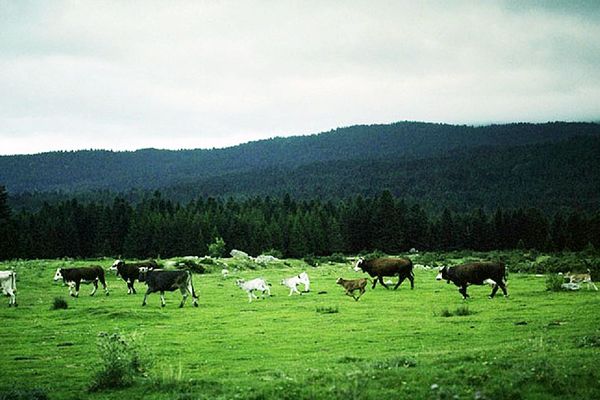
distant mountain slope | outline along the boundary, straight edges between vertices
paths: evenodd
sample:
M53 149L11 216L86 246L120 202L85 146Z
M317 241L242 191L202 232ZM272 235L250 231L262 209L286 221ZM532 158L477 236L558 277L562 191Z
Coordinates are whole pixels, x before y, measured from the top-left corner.
M333 170L323 172L337 177L335 169L342 165L372 165L373 170L364 176L371 176L373 191L387 181L391 186L394 175L383 167L386 163L448 156L453 158L453 153L483 147L498 149L540 143L555 143L577 136L600 136L600 125L591 123L577 123L515 124L475 127L413 122L400 122L386 125L353 126L315 135L256 141L224 149L171 151L149 149L132 152L90 151L62 152L0 157L0 182L12 195L29 191L52 191L77 192L104 189L122 192L135 188L147 190L177 186L182 188L189 182L201 182L205 185L221 185L244 176L257 176L258 171L271 171L278 179L280 169L287 174L310 174L313 168ZM311 188L302 183L297 187L287 185L295 194L318 192L317 187ZM407 170L407 179L414 174ZM274 185L273 191L280 190Z
M294 168L270 168L215 177L179 185L165 189L165 193L174 199L187 200L197 196L232 196L281 195L292 192L299 198L341 199L358 194L369 196L388 188L395 195L438 209L448 206L456 210L469 210L475 207L535 207L547 210L556 210L562 207L595 210L600 209L600 137L576 137L560 142L507 147L484 146L472 149L459 150L440 156L425 159L351 160L318 162Z

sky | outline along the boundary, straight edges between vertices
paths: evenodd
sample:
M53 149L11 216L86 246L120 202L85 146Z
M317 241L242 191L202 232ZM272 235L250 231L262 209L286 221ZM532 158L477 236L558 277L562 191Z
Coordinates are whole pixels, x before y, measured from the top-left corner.
M349 125L383 123L407 120L475 125L511 122L600 121L600 1L352 1L284 1L175 1L60 1L0 0L0 155L37 153L46 151L88 149L132 150L149 147L168 149L224 147L266 138L316 133Z

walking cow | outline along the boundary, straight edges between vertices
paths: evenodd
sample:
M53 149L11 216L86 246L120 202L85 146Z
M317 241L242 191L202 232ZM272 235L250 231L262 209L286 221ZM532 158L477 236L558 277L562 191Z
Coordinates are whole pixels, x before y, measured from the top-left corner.
M183 307L188 295L191 294L194 306L198 308L198 298L195 293L192 281L192 275L190 271L184 270L151 270L141 267L138 280L147 284L147 290L144 296L142 306L145 306L147 297L151 293L156 292L160 292L161 302L161 306L165 307L164 291L171 291L180 290L183 296L179 307Z
M390 289L383 280L383 276L398 276L399 279L393 290L396 290L405 279L408 278L411 284L411 289L414 289L414 282L413 265L411 259L390 257L388 258L378 258L370 260L366 260L361 257L355 265L354 269L357 273L361 271L368 273L373 279L372 289L374 289L378 280L386 289Z
M121 277L127 284L128 290L128 294L136 294L136 289L135 291L134 284L135 280L139 278L140 268L146 268L150 270L159 268L158 264L153 260L144 261L140 262L126 263L124 260L118 259L111 265L110 270L116 271L116 275Z
M455 285L459 287L459 292L463 295L463 299L470 297L467 293L467 287L472 284L479 285L483 285L488 283L492 283L492 291L489 297L494 298L499 286L502 290L505 297L508 297L506 286L506 269L504 264L499 262L474 262L455 266L456 267L449 267L445 266L441 268L436 278L438 280L446 280L449 284L451 280Z
M9 302L9 306L17 306L16 299L16 273L13 271L0 271L0 282L3 294L10 297Z
M58 281L62 279L69 287L69 294L74 297L78 297L80 285L81 283L88 284L92 283L95 287L89 296L93 296L97 290L99 281L101 282L107 296L109 293L105 280L104 270L99 266L89 266L91 267L73 268L57 268L54 278L54 281ZM72 292L73 287L75 287L75 293Z

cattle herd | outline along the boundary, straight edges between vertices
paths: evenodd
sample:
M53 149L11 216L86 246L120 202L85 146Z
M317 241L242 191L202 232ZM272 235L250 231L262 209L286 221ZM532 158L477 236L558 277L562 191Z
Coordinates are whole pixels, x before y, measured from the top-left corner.
M164 270L153 260L141 262L127 263L122 260L116 260L110 268L127 283L127 294L136 294L134 284L136 280L144 283L148 286L141 306L145 306L149 294L160 292L161 306L165 306L164 292L180 290L182 297L179 307L183 307L188 296L192 296L193 305L198 307L198 300L193 285L191 272L184 270ZM507 271L504 264L499 262L473 262L450 267L445 266L439 269L436 279L454 283L464 300L470 297L467 293L467 286L489 284L493 287L489 298L494 297L500 287L505 297L509 296L506 287ZM354 267L355 272L366 272L372 280L372 289L379 283L387 289L390 282L384 282L383 277L399 277L394 289L398 288L406 278L414 289L413 264L410 259L397 257L385 257L368 260L359 258ZM107 296L109 292L105 279L104 269L98 266L75 268L57 268L53 281L61 281L69 287L69 294L74 297L78 297L81 283L93 285L92 296L96 293L100 282ZM260 277L250 280L237 279L235 284L248 294L249 303L258 298L255 293L260 292L263 298L271 295L270 284ZM369 278L345 279L340 277L335 281L345 289L345 294L357 301L365 293ZM301 274L280 280L282 285L290 289L289 296L295 293L300 294L310 291L310 280L306 271ZM10 297L9 306L17 306L16 297L16 273L12 271L0 271L0 282L3 294ZM567 274L570 283L585 283L598 290L592 281L589 269L587 274ZM222 274L224 279L229 276L229 271L223 269ZM304 285L303 292L298 291L298 285Z

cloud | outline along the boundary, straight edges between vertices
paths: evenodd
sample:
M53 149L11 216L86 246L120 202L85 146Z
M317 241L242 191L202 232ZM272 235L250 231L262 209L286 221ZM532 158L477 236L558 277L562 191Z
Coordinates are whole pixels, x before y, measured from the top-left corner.
M494 122L599 119L600 75L597 70L600 60L599 26L596 2L559 3L543 2L406 2L386 1L310 2L229 1L41 2L0 2L0 91L10 94L0 97L0 154L83 148L134 149L148 147L170 148L219 147L277 135L312 133L350 124L416 120L476 124Z

